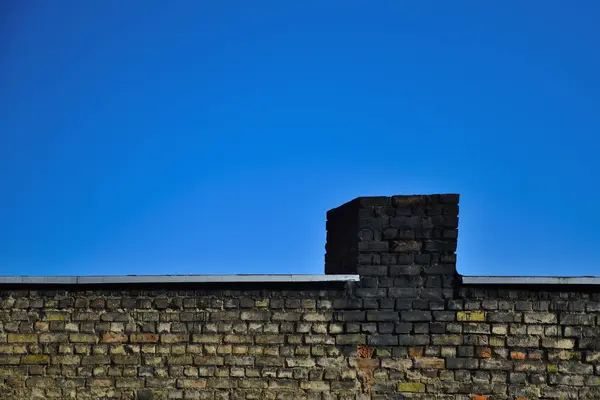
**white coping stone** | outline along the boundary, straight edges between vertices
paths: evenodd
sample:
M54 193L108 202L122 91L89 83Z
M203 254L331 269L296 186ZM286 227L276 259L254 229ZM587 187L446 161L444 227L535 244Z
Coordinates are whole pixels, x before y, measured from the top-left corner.
M143 283L236 283L285 282L331 282L360 281L359 275L321 275L289 274L271 275L266 274L262 275L138 275L116 276L0 276L0 284L65 284L69 285ZM600 277L554 277L532 276L462 276L462 284L483 285L600 285Z
M111 284L134 283L243 283L255 282L257 283L264 282L331 282L360 281L359 275L316 275L290 274L272 275L266 274L264 275L138 275L116 276L0 276L0 284L67 284L71 285L84 284Z
M566 277L522 276L463 276L462 279L463 284L484 285L600 285L600 277L585 276L577 277Z

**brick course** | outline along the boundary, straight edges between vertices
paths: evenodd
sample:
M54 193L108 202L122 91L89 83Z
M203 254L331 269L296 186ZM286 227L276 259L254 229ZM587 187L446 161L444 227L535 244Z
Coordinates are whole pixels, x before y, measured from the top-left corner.
M600 399L600 291L592 287L568 286L531 286L521 287L464 285L456 269L458 195L361 197L327 213L326 273L360 274L360 282L256 284L133 285L85 287L44 285L38 287L0 286L0 399L234 399L313 400L420 399L462 400L531 399Z

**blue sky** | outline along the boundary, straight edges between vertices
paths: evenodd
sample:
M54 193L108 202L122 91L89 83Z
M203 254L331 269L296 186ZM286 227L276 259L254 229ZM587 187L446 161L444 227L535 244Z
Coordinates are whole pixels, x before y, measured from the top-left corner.
M600 5L597 1L418 1L218 1L118 1L88 2L65 0L4 2L0 8L0 275L40 274L49 275L207 273L323 273L326 211L357 196L449 192L461 193L458 269L467 275L600 275L597 255L600 239L599 183L600 79L599 33Z

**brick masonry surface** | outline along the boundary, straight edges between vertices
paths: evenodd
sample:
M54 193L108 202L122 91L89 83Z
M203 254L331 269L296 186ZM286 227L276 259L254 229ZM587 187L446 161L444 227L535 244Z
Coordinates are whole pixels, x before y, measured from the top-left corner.
M456 271L458 195L361 197L327 213L326 273L360 274L361 282L209 285L123 285L119 287L31 286L0 286L0 399L17 399L289 399L446 399L450 400L541 399L600 399L600 291L590 286L531 286L521 287L464 285Z

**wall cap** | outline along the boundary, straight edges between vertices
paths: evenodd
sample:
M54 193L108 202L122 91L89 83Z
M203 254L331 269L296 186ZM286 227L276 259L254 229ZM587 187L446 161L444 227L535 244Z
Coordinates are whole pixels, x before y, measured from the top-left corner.
M600 285L600 277L588 276L575 276L563 277L541 276L462 276L462 283L468 285Z
M331 282L360 281L359 275L320 275L298 274L278 274L246 275L240 274L238 275L137 275L115 276L0 276L0 284L54 284L76 285L105 284L174 283L244 283L253 282L257 283L264 282Z

